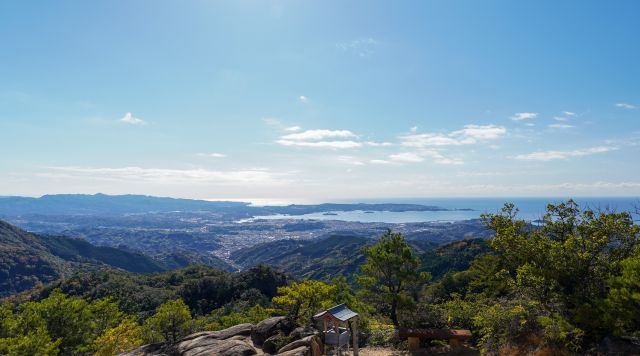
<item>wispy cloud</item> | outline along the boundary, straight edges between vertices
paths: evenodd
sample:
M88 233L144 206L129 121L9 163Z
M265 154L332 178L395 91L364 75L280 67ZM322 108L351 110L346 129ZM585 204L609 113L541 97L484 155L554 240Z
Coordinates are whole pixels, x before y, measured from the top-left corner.
M590 148L574 150L570 151L541 151L518 155L513 157L514 158L519 160L538 161L564 160L575 157L580 157L617 150L617 147L605 146L599 146Z
M142 125L146 124L146 122L140 118L134 117L131 112L127 112L119 121L126 124L137 125Z
M567 111L563 111L562 114L566 116L571 117L576 116L576 113L575 112Z
M365 144L364 145L372 147L386 147L393 146L393 143L389 142L381 142L367 141L363 143Z
M283 146L291 146L315 148L345 149L362 147L365 144L357 140L359 136L348 130L334 130L317 129L313 130L305 130L307 131L293 133L282 136L274 142Z
M353 138L357 137L354 133L348 130L330 130L319 129L315 130L308 130L298 133L289 134L281 137L281 139L286 140L320 140L328 138Z
M638 108L634 105L627 103L616 103L615 106L620 108L627 109L635 109Z
M461 160L462 159L447 157L443 156L440 152L434 150L430 150L422 153L425 157L429 157L433 162L437 164L448 165L461 165L465 163Z
M52 177L95 179L113 181L123 181L135 183L145 182L165 184L189 184L198 183L232 185L240 183L273 184L288 183L282 174L277 174L265 169L255 169L224 171L215 171L203 169L172 169L131 167L109 168L65 166L59 167L49 167L53 172L44 173L40 175Z
M369 163L379 165L385 165L393 163L387 160L375 159L373 159L369 161Z
M520 113L515 113L511 118L511 120L516 121L520 121L532 119L536 118L538 115L538 113L532 112L518 112Z
M281 122L279 119L271 117L266 117L261 119L264 123L270 126L282 126Z
M437 164L452 165L459 165L465 163L461 160L456 158L452 158L446 157L436 150L420 150L413 152L405 152L394 154L388 156L388 162L405 163L417 163L422 162L428 159L433 162Z
M557 123L559 124L552 124L548 125L549 128L556 129L565 129L574 128L574 126L573 125L565 124Z
M495 140L506 134L507 130L501 126L489 125L465 125L463 129L451 132L447 134L426 133L420 134L416 133L407 135L400 136L401 145L408 147L415 147L446 146L454 146L475 144L484 141Z
M346 42L343 42L336 44L336 47L346 52L356 53L359 57L368 57L375 53L375 50L379 43L378 41L370 37L365 38L361 38Z
M300 131L302 128L299 126L293 126L285 128L285 131L293 132Z
M350 140L342 141L302 141L288 140L280 139L275 142L279 144L285 146L294 146L303 147L320 148L343 149L355 148L362 147L362 143Z
M218 153L213 152L215 153L199 153L196 155L200 157L217 158L224 158L228 156L226 154Z
M306 96L302 95L298 97L298 100L302 103L307 103L309 102L309 98Z
M412 152L404 152L402 153L401 153L389 155L389 159L392 161L397 162L407 162L411 163L422 162L424 161L424 157L416 153Z

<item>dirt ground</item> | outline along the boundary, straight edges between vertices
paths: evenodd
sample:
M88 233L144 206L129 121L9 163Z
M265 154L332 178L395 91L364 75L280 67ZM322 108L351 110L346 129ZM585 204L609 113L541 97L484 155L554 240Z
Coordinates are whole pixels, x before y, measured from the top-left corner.
M390 355L399 356L409 355L411 354L407 351L402 351L394 350L390 348L368 347L360 350L359 354L361 355L359 356L386 356Z
M375 347L366 347L361 349L360 348L359 356L408 356L412 355L409 351L396 350L391 348ZM458 356L478 356L479 352L472 348L464 347L458 349L440 352L425 352L421 354L428 355ZM353 355L351 351L347 352L343 352L342 355L345 356L351 356Z

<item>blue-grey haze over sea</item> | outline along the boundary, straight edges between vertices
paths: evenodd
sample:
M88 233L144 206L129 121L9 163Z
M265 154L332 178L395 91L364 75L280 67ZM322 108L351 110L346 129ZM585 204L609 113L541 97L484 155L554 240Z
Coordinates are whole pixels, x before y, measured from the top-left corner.
M514 203L519 210L518 216L523 219L532 221L539 219L544 215L548 203L559 203L566 200L562 198L520 198L413 198L391 199L372 199L356 201L366 203L396 203L419 204L439 207L451 210L437 211L414 211L400 212L378 211L367 212L363 211L337 211L327 215L323 212L292 216L279 214L255 217L262 219L277 219L288 218L322 220L336 220L366 222L402 223L445 221L459 221L479 218L482 213L497 213L506 202ZM589 208L596 211L614 211L619 212L624 211L635 212L635 207L640 205L640 197L584 197L574 199L582 208ZM456 209L473 209L471 210L454 210ZM634 219L638 219L638 215L634 215Z

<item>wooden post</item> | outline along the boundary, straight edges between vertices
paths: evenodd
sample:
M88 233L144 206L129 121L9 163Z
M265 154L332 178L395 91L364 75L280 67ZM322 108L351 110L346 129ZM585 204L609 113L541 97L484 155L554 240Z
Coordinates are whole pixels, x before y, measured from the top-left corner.
M408 339L408 347L409 351L414 352L415 352L419 351L420 347L420 338L418 337L409 336Z
M358 319L359 318L355 317L352 322L352 328L353 336L352 334L353 346L353 356L359 356L358 340L357 325Z

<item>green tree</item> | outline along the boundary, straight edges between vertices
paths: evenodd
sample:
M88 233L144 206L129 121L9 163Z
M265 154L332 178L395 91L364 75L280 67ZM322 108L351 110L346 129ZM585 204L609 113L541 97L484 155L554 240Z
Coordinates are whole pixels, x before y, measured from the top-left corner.
M611 324L617 324L622 329L631 327L633 301L630 297L638 275L634 270L634 257L637 253L639 228L627 212L598 212L581 208L572 200L563 203L548 205L546 214L539 223L533 224L517 218L518 211L513 204L506 204L500 213L483 216L487 226L496 232L490 244L496 254L477 259L465 274L470 277L466 291L468 300L474 300L487 306L480 309L474 320L486 347L515 342L523 336L534 334L549 345L561 345L572 352L580 349L583 340L595 340L611 332Z
M92 302L90 306L90 310L93 315L94 330L94 334L96 337L103 334L106 330L114 327L120 324L125 318L125 314L121 312L117 304L113 298L108 297L106 298L102 298Z
M22 335L27 335L32 331L40 328L48 334L52 340L59 340L60 353L67 355L80 354L89 351L92 343L94 327L93 321L94 317L89 304L81 298L67 296L58 290L54 290L50 296L38 302L28 302L20 305L21 313L16 332Z
M191 313L185 303L180 299L176 299L165 303L159 306L155 314L145 321L144 329L146 341L151 342L166 342L174 344L190 332L193 325Z
M141 327L136 324L132 319L124 319L120 324L107 330L99 337L94 341L95 356L112 356L129 351L143 344Z
M60 339L53 341L44 327L39 327L24 334L5 338L0 338L0 355L9 356L38 355L41 356L54 356L59 354Z
M609 281L610 289L605 303L606 309L610 311L608 323L617 334L623 334L633 332L640 332L640 248L638 248L634 256L628 258L622 261L622 270L620 275L611 277Z
M364 287L363 296L368 299L374 304L381 306L388 311L391 320L395 327L399 327L398 310L410 307L415 301L414 294L422 282L426 282L430 277L429 273L417 271L421 263L414 254L411 248L400 233L394 233L389 229L379 240L376 244L364 248L364 252L367 258L366 262L361 266L362 274L356 277L358 283Z
M312 323L312 318L314 314L335 305L334 297L337 286L323 282L312 280L306 280L301 282L293 282L288 286L278 288L278 295L271 300L279 311L296 319L303 324Z

